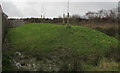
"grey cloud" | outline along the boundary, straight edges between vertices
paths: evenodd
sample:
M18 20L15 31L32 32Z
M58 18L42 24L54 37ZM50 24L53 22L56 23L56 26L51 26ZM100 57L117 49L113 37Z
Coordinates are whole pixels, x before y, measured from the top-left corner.
M11 2L2 2L2 8L5 13L10 17L22 17L23 15L19 9L20 8L15 7L17 6L15 5Z
M20 3L25 5L21 6L20 7L22 8L19 8L19 6L17 6L17 2L15 5L11 3L3 3L3 7L5 12L10 16L13 17L13 16L20 17L40 17L41 13L42 14L47 17L57 17L63 14L63 13L67 13L67 2L26 2L24 3ZM110 9L115 8L119 5L118 4L117 2L71 2L70 5L70 10L69 8L70 14L77 14L82 15L89 11L97 11L101 9L109 10Z

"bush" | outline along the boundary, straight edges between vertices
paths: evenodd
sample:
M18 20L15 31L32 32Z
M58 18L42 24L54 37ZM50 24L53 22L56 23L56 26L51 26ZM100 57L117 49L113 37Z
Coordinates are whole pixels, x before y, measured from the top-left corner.
M2 64L3 68L2 66L3 71L8 71L12 70L12 66L10 62L11 58L11 57L7 55L3 55Z
M106 59L108 58L103 58L100 62L98 66L94 68L98 71L116 71L120 70L119 68L119 64L116 62L112 60Z
M116 61L120 61L120 51L119 46L114 47L116 46L111 46L109 51L108 52L106 56L107 57L111 59L114 59Z

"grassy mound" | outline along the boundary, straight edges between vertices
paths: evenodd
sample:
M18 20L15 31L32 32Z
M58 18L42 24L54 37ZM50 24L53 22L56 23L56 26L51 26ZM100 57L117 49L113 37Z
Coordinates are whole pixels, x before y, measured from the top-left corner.
M35 23L31 24L27 24L20 27L15 28L10 30L10 33L9 31L8 36L10 40L13 45L14 48L16 48L16 50L24 51L26 50L29 52L27 53L32 53L37 52L36 53L52 51L52 50L57 48L59 47L68 48L76 51L82 54L89 53L95 53L95 52L103 54L109 50L109 48L116 45L117 46L118 41L114 38L106 35L102 33L89 28L83 27L74 26L71 28L66 28L66 27L61 25L45 24L40 24Z
M65 50L69 52L69 54L73 54L72 55L76 54L85 61L88 61L89 58L92 62L94 62L99 58L97 57L104 57L108 55L111 51L111 50L115 49L114 50L118 48L111 48L113 47L117 47L118 41L118 40L112 37L105 35L105 34L98 31L94 30L90 28L77 26L72 26L72 28L66 28L66 26L60 25L49 24L43 23L31 23L33 24L29 24L23 25L19 27L11 29L10 30L7 36L11 43L13 49L10 50L6 53L12 53L18 51L27 55L32 56L41 56L41 54L47 54L53 52L55 52L55 50L60 51L61 49ZM61 55L66 54L61 52L62 53L57 52L58 55ZM95 60L93 61L93 59L97 59Z

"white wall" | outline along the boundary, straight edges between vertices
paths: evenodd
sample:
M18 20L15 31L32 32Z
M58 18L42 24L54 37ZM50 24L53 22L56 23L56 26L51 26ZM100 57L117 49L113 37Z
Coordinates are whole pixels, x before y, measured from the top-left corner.
M0 73L2 70L2 12L0 12Z

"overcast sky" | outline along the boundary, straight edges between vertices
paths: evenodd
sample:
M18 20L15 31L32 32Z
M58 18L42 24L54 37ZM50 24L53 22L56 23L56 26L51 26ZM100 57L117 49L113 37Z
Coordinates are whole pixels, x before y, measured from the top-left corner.
M1 0L0 5L1 3L4 12L10 17L40 17L41 15L41 14L45 16L46 17L47 17L51 18L60 16L64 13L65 15L67 12L67 4L68 0ZM71 15L73 14L84 15L86 12L91 11L97 11L103 9L107 10L112 9L118 7L118 1L120 0L69 0L70 4L69 11Z

